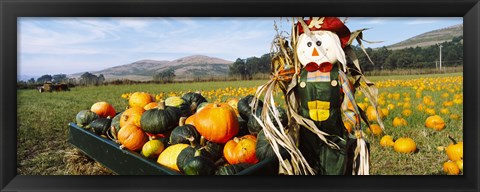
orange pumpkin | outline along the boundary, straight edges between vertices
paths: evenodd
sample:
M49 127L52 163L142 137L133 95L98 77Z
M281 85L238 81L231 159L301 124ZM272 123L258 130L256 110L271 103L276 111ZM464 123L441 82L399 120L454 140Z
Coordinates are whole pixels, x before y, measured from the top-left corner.
M394 145L393 137L389 135L386 135L382 137L380 141L380 145L384 147L393 147Z
M413 112L409 109L405 109L402 111L402 115L406 117L409 117L412 113Z
M394 127L407 126L407 123L405 119L401 117L395 117L393 121L393 125Z
M378 136L382 134L383 132L382 128L377 124L371 124L369 128L367 130L368 133L372 133L376 136Z
M443 119L440 116L436 115L432 115L434 116L430 116L426 119L426 123L425 124L427 128L431 128L438 131L443 130L445 127L445 123Z
M109 117L111 118L115 117L116 113L116 112L112 105L106 102L102 101L103 102L97 102L92 105L90 110L93 112L94 112L101 117L105 118Z
M450 161L448 161L443 164L443 169L446 174L451 175L458 175L460 172L460 170L457 164L457 163Z
M410 138L406 137L404 137L397 139L394 143L394 150L401 153L411 153L415 152L417 148L416 149L416 144L414 140Z
M152 97L150 94L143 92L136 92L132 94L129 99L129 106L131 107L135 107L135 106L143 108L148 104L153 101Z
M254 164L258 162L259 161L256 157L255 153L256 145L256 137L253 135L245 135L239 138L236 137L225 144L223 152L225 158L229 164L234 164L245 163Z
M385 115L384 115L382 110L380 108L377 112L373 106L369 106L368 108L367 106L366 114L369 121L374 122L372 121L377 121L377 114L379 115L380 119L383 119Z
M459 142L457 143L453 138L449 136L453 143L450 144L446 149L446 153L448 157L451 161L454 161L463 160L463 142Z
M144 106L144 109L145 111L151 109L158 107L158 103L156 102L152 102L148 103L148 104Z
M140 128L132 124L127 124L121 128L117 135L118 141L119 141L121 145L120 147L122 148L126 148L130 150L135 151L141 150L144 144L148 141L148 137L144 131Z
M220 143L225 143L238 133L239 129L239 125L238 118L232 108L227 104L209 104L196 114L196 116L194 119L194 124L198 132L206 139L213 142Z
M142 127L140 125L140 120L142 115L145 111L144 108L138 107L133 107L124 111L120 118L120 127L122 127L128 124L132 124L138 127Z
M189 124L195 126L194 123L194 119L195 121L196 114L194 114L190 116L185 120L185 124Z

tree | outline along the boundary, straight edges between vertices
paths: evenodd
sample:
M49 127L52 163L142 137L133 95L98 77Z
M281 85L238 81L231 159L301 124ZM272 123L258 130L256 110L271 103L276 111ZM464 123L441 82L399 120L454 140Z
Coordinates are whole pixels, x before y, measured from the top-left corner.
M163 71L162 71L153 76L153 80L156 82L160 82L165 83L173 82L174 78L176 77L174 69L168 69Z
M66 74L56 74L55 76L54 74L52 78L54 79L52 81L56 83L60 83L66 81L67 79L67 78Z
M267 53L267 54L262 55L260 58L260 62L259 71L263 73L267 73L271 72L271 58L270 54Z
M384 69L382 68L386 67L386 60L389 55L391 52L384 46L376 50L372 51L372 53L371 58L375 65L374 68L377 69Z
M103 74L100 74L98 77L98 82L99 84L103 84L105 80L105 78Z
M45 75L44 75L40 77L37 79L37 83L44 83L48 81L52 81L52 76L47 74Z
M270 54L265 54L260 57L261 58L255 57L250 57L245 59L237 58L235 62L229 67L229 75L240 75L243 80L248 79L252 79L255 74L260 73L269 73L271 70L271 59Z
M95 75L88 72L85 72L85 73L81 75L81 77L80 84L85 85L98 85L98 77Z
M229 74L232 75L241 75L242 80L243 79L246 79L248 72L247 74L248 66L246 65L246 61L249 59L245 59L237 58L235 62L230 66Z

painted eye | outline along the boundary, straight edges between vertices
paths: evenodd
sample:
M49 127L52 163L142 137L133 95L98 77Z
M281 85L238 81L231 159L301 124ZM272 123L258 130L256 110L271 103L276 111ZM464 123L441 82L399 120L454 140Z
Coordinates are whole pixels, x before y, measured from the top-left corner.
M309 41L307 44L308 47L311 47L312 45L311 41L310 43Z
M321 44L321 41L316 41L316 45L318 46L321 46L322 42Z

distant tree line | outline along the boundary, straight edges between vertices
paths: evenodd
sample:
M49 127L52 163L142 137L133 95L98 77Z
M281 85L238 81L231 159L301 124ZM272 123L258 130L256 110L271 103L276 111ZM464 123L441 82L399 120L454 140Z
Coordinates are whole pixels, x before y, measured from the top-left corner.
M91 85L101 85L105 82L105 78L103 74L101 74L98 76L95 75L88 72L86 72L80 76L80 79L79 84L82 85L86 86Z
M87 72L83 74L82 74L78 80L78 82L76 78L67 78L67 74L57 74L53 75L47 74L43 75L35 80L34 78L30 78L29 80L25 81L18 81L17 84L17 88L23 89L26 88L35 88L44 84L45 83L64 84L68 84L69 87L72 87L76 85L88 86L91 85L101 85L105 83L105 78L103 74L101 74L97 76L88 72Z
M248 80L252 79L255 74L260 73L269 73L271 70L271 58L270 54L265 54L260 57L261 58L255 57L250 57L245 59L237 58L235 62L230 66L229 71L229 75L240 75L242 80Z
M375 65L371 63L363 52L360 47L357 46L353 48L364 71L369 71L387 69L393 70L396 69L409 69L432 68L436 68L436 61L439 66L439 48L438 44L426 47L414 47L396 50L390 50L385 47L383 47L376 49L369 48L365 49ZM452 38L452 41L440 43L442 47L442 67L450 67L463 65L463 36Z
M26 81L20 81L17 83L24 84L42 84L47 82L56 83L75 84L76 80L73 78L67 78L67 75L65 74L58 74L52 75L46 74L36 79L32 78Z

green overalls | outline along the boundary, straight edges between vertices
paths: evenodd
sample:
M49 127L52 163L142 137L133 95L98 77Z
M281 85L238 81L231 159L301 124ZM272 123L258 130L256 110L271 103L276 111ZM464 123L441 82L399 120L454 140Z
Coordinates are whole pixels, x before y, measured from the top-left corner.
M299 114L308 119L313 120L318 128L322 131L331 135L328 139L336 143L341 149L333 149L319 139L317 135L305 128L300 128L299 133L299 148L311 167L317 171L317 175L342 175L346 174L347 166L347 151L346 149L347 133L342 120L341 104L343 99L343 95L338 77L338 64L334 64L330 73L313 72L309 72L304 69L301 70L299 80L295 89L295 94L299 100L300 109ZM339 136L345 140L340 140L337 136Z

